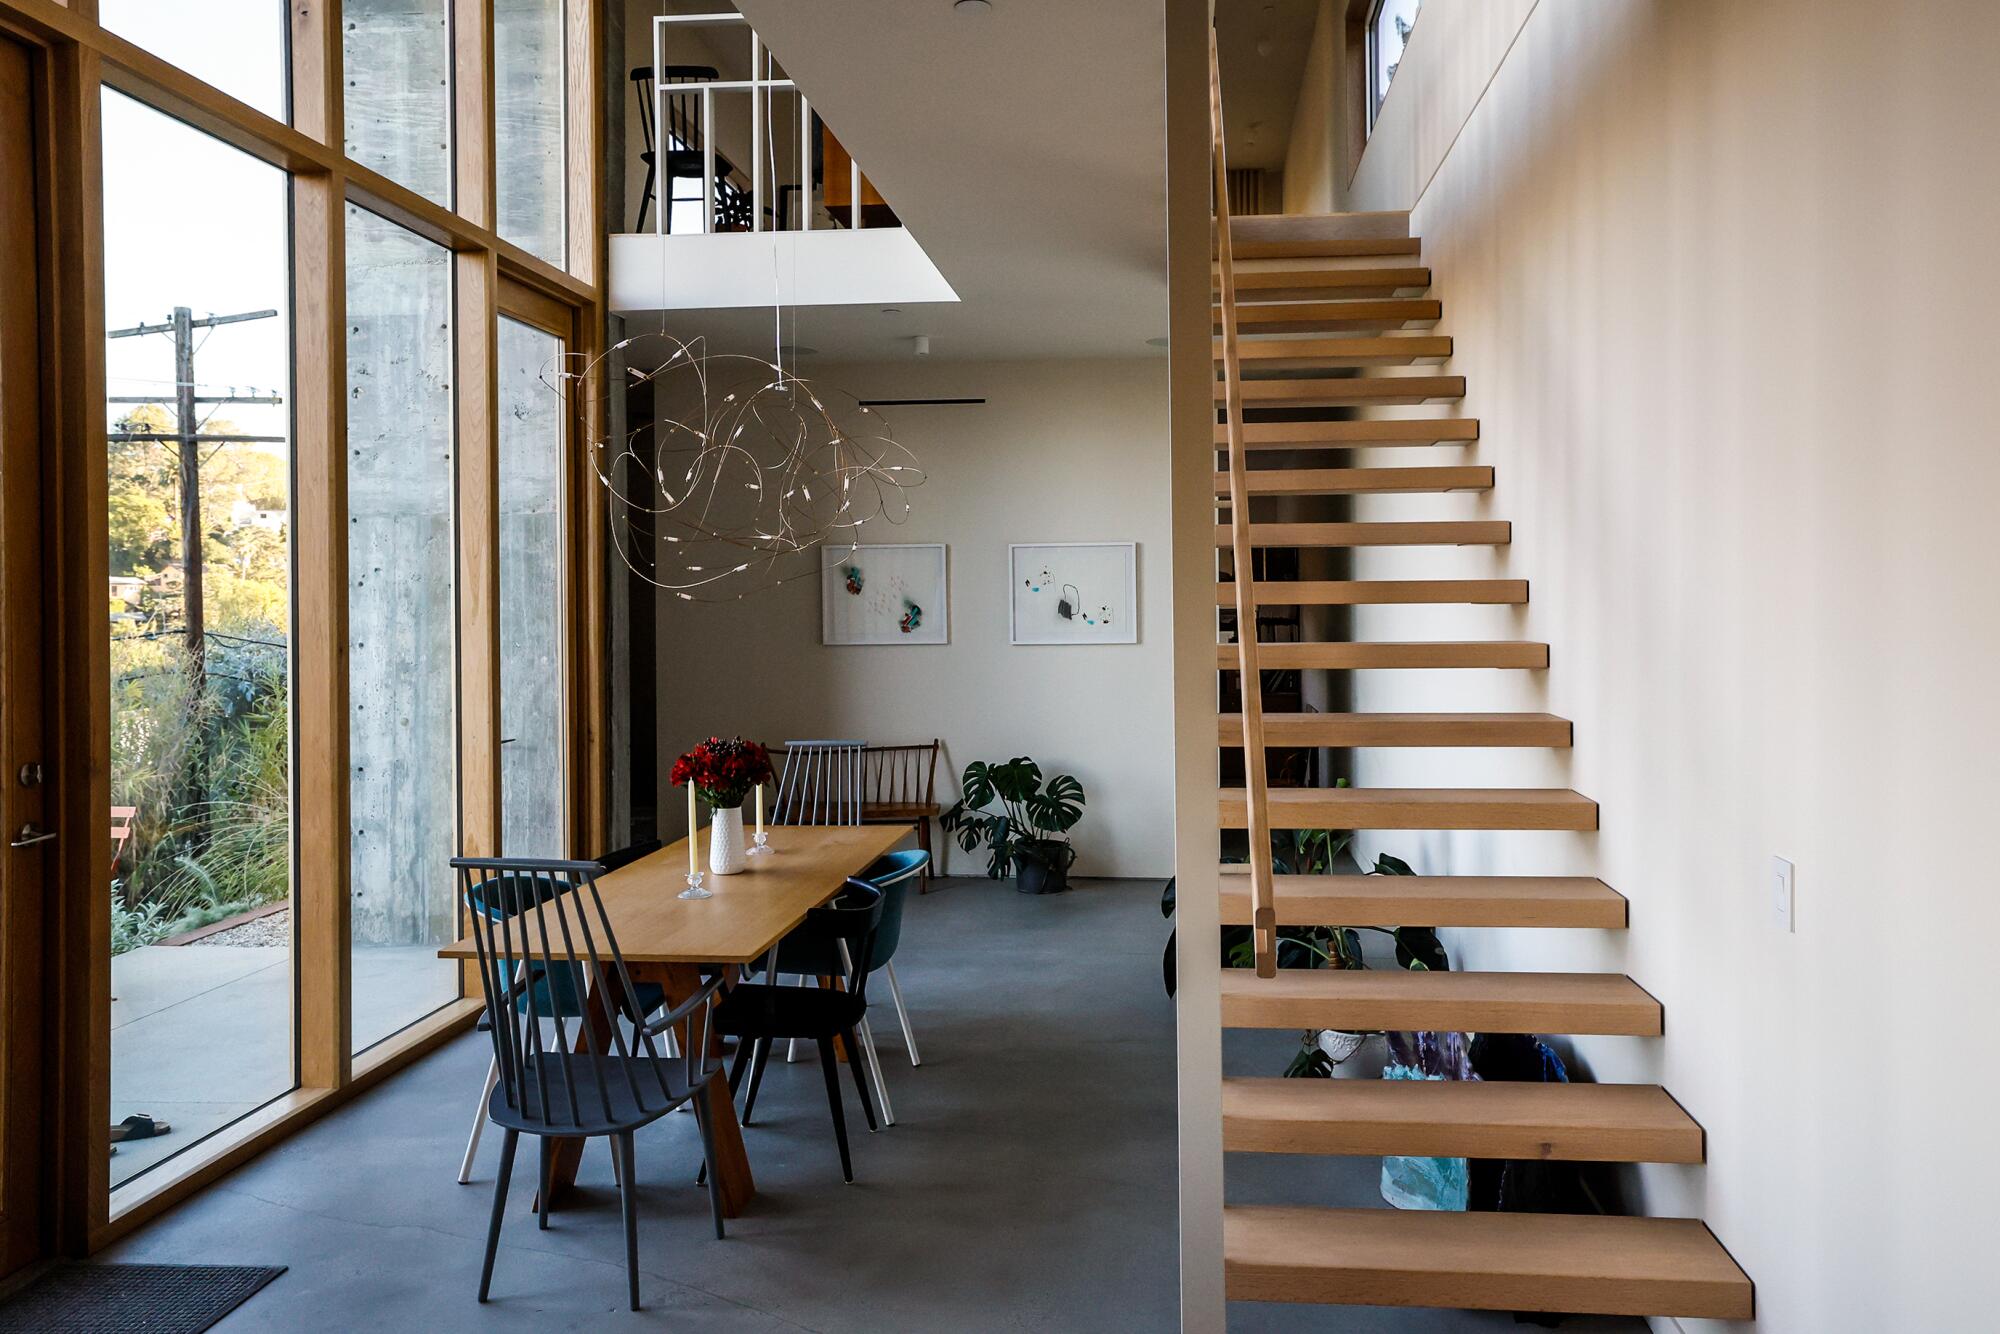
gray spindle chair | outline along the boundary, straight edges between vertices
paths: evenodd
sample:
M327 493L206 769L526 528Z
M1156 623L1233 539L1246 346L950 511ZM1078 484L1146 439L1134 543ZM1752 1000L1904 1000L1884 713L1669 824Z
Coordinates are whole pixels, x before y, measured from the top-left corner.
M846 740L796 740L785 742L785 764L773 810L772 823L782 825L857 825L863 823L865 742Z
M521 858L454 858L472 929L499 1078L487 1102L487 1117L505 1131L479 1289L479 1301L487 1300L518 1139L524 1131L540 1138L539 1225L546 1229L556 1140L609 1136L619 1174L631 1308L639 1309L633 1132L691 1101L702 1140L716 1236L724 1226L705 1091L723 1068L711 1055L711 1003L723 981L719 975L651 1024L635 1023L628 1039L624 1020L647 1012L620 952L595 881L603 868L596 862ZM681 1055L665 1056L654 1038L672 1028Z

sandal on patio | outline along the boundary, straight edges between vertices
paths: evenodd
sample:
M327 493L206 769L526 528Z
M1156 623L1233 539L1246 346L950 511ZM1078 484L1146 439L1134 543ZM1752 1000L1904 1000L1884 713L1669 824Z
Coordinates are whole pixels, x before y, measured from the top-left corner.
M133 1114L110 1128L110 1137L113 1143L150 1138L170 1132L172 1128L170 1124L156 1121L148 1114Z

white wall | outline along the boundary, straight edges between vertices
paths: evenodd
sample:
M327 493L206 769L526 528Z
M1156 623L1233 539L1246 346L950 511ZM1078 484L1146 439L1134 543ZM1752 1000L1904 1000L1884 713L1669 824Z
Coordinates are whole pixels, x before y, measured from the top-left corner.
M1483 437L1468 458L1498 467L1491 498L1455 497L1451 508L1515 521L1511 550L1369 553L1363 575L1507 574L1532 581L1526 610L1367 610L1360 638L1459 638L1482 630L1550 641L1548 673L1363 673L1357 706L1368 710L1546 708L1576 720L1574 753L1364 752L1366 785L1570 785L1603 803L1600 834L1372 836L1430 873L1598 873L1632 900L1630 933L1465 933L1455 947L1467 967L1623 969L1665 1004L1665 1041L1598 1039L1578 1044L1598 1080L1663 1082L1708 1130L1709 1167L1644 1170L1637 1195L1647 1213L1703 1215L1757 1283L1760 1329L1819 1334L1990 1328L1995 1187L1989 1031L2000 994L1987 954L2000 927L1991 842L2000 718L1992 677L2000 632L1992 511L2000 486L1988 390L2000 212L1991 131L2000 121L2000 9L1982 4L1724 3L1544 0L1502 41L1500 8L1467 0L1427 0L1351 206L1412 208ZM1773 853L1797 862L1797 934L1773 929L1765 885ZM1360 518L1440 513L1436 497L1371 499Z
M1290 214L1328 213L1340 210L1344 184L1338 165L1341 123L1338 109L1345 95L1344 62L1338 57L1343 48L1344 6L1336 7L1336 0L1319 0L1287 143L1283 174L1283 212Z
M1087 812L1075 832L1079 876L1167 877L1173 865L1166 370L1165 359L997 364L908 362L871 366L804 365L806 377L864 398L986 397L986 405L889 408L883 413L926 474L907 524L863 531L862 541L948 543L950 643L942 646L822 647L817 580L808 578L728 604L694 604L662 597L659 746L670 756L710 733L737 733L775 742L791 737L853 736L881 743L944 739L938 786L944 805L955 799L957 775L969 761L1031 755L1048 771L1073 772L1088 790ZM1083 647L1009 646L1007 545L1026 542L1137 541L1140 643ZM985 857L952 850L955 872L983 874ZM682 793L662 793L663 824L685 808Z

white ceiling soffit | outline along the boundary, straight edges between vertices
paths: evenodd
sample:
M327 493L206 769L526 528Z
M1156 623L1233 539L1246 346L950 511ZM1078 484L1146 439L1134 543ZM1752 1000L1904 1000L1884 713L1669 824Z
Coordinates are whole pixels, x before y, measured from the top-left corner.
M610 306L615 311L751 308L767 312L774 301L789 306L867 305L872 316L883 305L958 301L956 294L907 231L899 227L878 229L613 235L610 239Z
M1167 328L1164 226L1163 14L1159 0L995 0L985 13L958 13L950 0L736 0L739 8L846 145L961 300L958 304L800 309L796 339L844 361L908 357L912 335L930 335L935 357L993 359L1163 355L1146 344ZM747 310L702 315L699 330L718 343L768 341L769 319Z

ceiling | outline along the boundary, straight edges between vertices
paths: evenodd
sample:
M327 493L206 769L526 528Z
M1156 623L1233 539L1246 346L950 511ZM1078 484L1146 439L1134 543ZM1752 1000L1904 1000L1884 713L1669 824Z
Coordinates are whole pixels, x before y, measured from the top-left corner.
M1216 6L1219 64L1224 97L1227 158L1230 168L1282 169L1318 7L1318 0L1218 0Z
M1158 0L994 0L987 13L958 13L950 0L854 0L806 5L789 0L737 0L738 6L860 163L961 299L959 303L910 305L891 315L874 306L799 309L792 340L842 361L907 358L913 335L928 335L936 359L1019 359L1164 355L1147 343L1167 328L1164 228L1163 12ZM725 345L761 346L771 341L770 313L703 311L673 321Z

